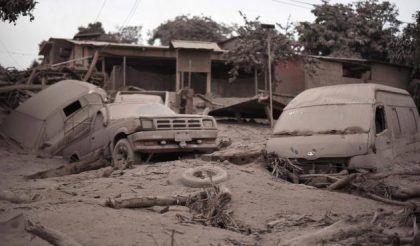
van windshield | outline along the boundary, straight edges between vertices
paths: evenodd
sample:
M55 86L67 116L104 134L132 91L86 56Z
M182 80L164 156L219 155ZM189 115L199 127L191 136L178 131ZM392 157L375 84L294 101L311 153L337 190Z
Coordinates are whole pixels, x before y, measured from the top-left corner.
M274 135L302 135L325 134L341 134L364 133L369 131L372 118L372 106L369 104L345 104L341 105L324 105L298 108L287 110L283 112L275 126L274 131Z

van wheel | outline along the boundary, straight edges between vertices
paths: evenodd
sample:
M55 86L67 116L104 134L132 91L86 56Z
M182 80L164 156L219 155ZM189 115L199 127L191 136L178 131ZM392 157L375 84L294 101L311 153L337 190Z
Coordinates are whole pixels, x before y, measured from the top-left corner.
M124 169L125 168L130 167L134 164L137 164L141 162L140 156L134 151L127 139L120 139L116 144L114 148L112 156L113 160L113 164L115 168L116 167L120 169Z

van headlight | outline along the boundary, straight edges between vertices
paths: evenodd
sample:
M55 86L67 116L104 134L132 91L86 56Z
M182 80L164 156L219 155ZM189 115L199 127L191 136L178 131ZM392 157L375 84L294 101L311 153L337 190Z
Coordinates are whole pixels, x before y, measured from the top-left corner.
M141 125L142 129L152 129L153 127L153 120L146 119L142 119L141 121Z
M205 119L201 122L203 123L203 127L207 128L211 128L215 126L214 125L213 120L207 119Z

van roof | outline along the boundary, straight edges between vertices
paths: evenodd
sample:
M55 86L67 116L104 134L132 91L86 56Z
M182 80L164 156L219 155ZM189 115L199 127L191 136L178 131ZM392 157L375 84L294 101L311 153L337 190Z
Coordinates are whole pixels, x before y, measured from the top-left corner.
M63 80L52 85L41 91L27 100L16 109L17 111L41 120L45 120L48 116L55 112L59 109L74 101L80 97L84 95L89 93L96 92L101 95L103 100L105 99L106 95L105 91L98 87L92 84L86 82L74 80Z
M375 95L377 91L383 91L403 95L410 95L407 91L397 88L378 84L368 83L362 84L348 84L327 86L309 89L304 91L297 96L286 106L284 110L303 107L321 105L346 104L371 104L375 103Z

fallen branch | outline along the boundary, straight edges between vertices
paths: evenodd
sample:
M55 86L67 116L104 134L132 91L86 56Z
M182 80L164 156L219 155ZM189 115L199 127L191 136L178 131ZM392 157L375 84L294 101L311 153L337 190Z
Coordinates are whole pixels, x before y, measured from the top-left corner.
M391 176L395 176L408 175L413 176L420 175L420 170L416 169L417 170L412 170L398 171L392 172L380 173L368 175L369 178L372 179L384 179Z
M91 170L95 170L110 165L107 161L101 158L99 153L91 157L81 161L64 165L57 168L51 169L44 171L38 172L34 174L26 176L26 178L31 179L41 179L55 177L59 177L73 174L77 174L83 172Z
M396 198L405 200L410 198L419 197L420 197L420 186L414 186L412 187L400 187L396 190L392 192L392 196Z
M336 242L340 240L348 238L353 236L357 236L365 233L368 231L372 230L372 224L366 223L351 224L343 220L337 222L320 230L307 234L302 235L292 239L280 244L281 245L301 245L299 246L308 245L314 245L323 244L329 241L334 241Z
M0 93L5 93L16 90L41 90L43 89L42 85L30 85L22 84L20 85L16 85L4 86L0 87Z
M377 195L370 193L365 194L370 198L374 200L382 202L387 204L399 206L403 206L407 207L409 206L413 206L420 207L415 204L416 203L409 202L405 202L393 200L381 197Z
M14 203L18 204L23 203L29 203L35 200L35 199L37 197L33 196L32 197L27 194L17 194L11 191L7 190L0 190L0 200L5 200Z
M186 206L190 203L194 202L200 199L204 199L208 196L206 191L199 192L184 196L162 196L146 197L142 197L123 199L109 199L105 202L105 206L117 209L122 208L147 208L155 206L170 206L175 205Z
M81 244L80 244L71 238L58 231L48 228L45 227L38 223L34 223L29 220L28 220L25 226L25 230L43 239L53 245L58 246L81 246Z
M345 187L351 183L357 176L357 174L351 174L347 176L339 180L338 180L332 184L327 188L330 191L337 190Z

